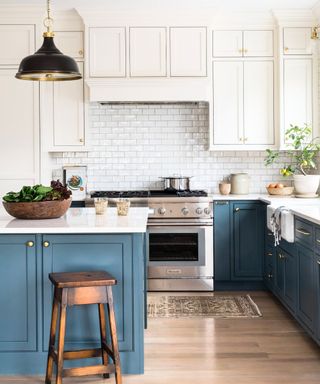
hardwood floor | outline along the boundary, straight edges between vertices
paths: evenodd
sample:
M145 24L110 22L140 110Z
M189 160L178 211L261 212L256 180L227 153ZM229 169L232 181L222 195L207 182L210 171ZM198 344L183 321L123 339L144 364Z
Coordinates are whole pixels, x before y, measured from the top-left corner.
M304 332L272 295L264 292L250 292L251 296L261 309L263 317L251 319L212 319L208 318L170 319L150 319L148 329L145 334L145 374L136 376L124 376L124 384L224 384L287 384L311 384L320 382L320 349ZM19 384L26 383L43 384L43 378L18 377L0 378L0 383ZM115 382L113 377L106 380L96 377L77 379L64 379L64 383L72 383L105 384ZM224 293L213 293L218 295Z

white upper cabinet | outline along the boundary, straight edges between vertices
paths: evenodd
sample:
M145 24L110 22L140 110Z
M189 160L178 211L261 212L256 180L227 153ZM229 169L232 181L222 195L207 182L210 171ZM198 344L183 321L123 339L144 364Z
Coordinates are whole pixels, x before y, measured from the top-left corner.
M243 53L242 31L213 31L213 56L218 57L241 57Z
M313 121L312 115L313 97L313 63L311 58L307 59L285 59L283 71L284 73L283 96L283 102L284 106L283 110L284 122L284 130L287 130L291 124L301 126L305 124L312 125Z
M214 102L213 107L213 136L212 145L217 148L230 149L251 149L253 148L262 149L267 146L274 144L275 139L274 135L273 80L273 61L217 61L213 63L213 98Z
M130 77L137 77L152 76L159 77L166 76L167 72L166 65L166 27L130 27L129 32L130 40L129 44L130 50L129 48Z
M35 183L38 179L38 160L39 155L38 132L39 127L38 90L38 83L31 81L22 81L14 78L17 71L17 67L7 69L0 69L0 103L1 107L0 142L0 162L2 166L0 168L0 184L4 181L6 184L6 188L16 188L22 184L27 183Z
M125 27L93 27L89 29L89 55L90 77L124 77L126 73L125 64L125 53L126 49L125 38Z
M53 120L54 124L53 137L53 145L62 147L69 146L82 146L85 144L84 119L84 84L83 79L65 82L55 82L53 88ZM80 71L83 73L83 63L78 63Z
M170 75L174 77L203 77L207 76L207 44L206 27L170 27Z
M287 27L283 29L283 53L286 55L308 55L312 54L311 28L295 27Z
M24 57L34 53L35 47L34 29L34 25L0 25L0 65L18 65Z
M219 31L213 31L213 57L269 57L273 56L273 31L269 30L227 31L217 30Z
M273 94L274 96L273 87L274 76L273 73L273 61L249 61L244 63L244 134L244 144L249 145L273 145L275 140L274 135L274 131Z
M264 31L259 30L255 31L243 31L243 55L246 57L268 57L273 56L273 31Z
M59 50L64 54L73 57L77 59L82 59L84 56L84 50L83 31L55 31L54 41Z
M243 134L243 63L238 61L233 61L227 62L223 61L213 62L213 96L214 104L213 111L214 124L213 143L215 145L237 145L242 144Z

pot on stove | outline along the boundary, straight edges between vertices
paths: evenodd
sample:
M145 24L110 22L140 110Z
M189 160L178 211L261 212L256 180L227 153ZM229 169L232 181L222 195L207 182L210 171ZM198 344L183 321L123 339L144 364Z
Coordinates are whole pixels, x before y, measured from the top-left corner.
M179 191L183 191L190 190L190 180L192 177L177 176L173 175L175 176L165 177L161 177L161 178L164 182L164 190L167 191L173 191L171 192Z

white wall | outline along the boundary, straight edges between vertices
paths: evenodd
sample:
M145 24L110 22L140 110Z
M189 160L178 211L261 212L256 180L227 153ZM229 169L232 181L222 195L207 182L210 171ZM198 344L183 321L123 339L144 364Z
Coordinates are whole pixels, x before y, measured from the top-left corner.
M124 189L153 189L162 187L159 177L171 175L175 173L193 177L191 187L208 189L213 192L217 192L218 182L233 172L248 172L251 177L251 192L265 192L265 185L271 181L279 181L284 179L279 175L278 168L272 169L264 167L265 152L247 151L212 152L207 150L208 136L208 107L207 103L155 104L146 105L134 104L101 105L97 103L91 103L89 110L89 141L92 147L91 151L87 153L57 153L53 154L55 165L54 177L61 177L61 166L71 164L83 164L88 166L88 190L105 189L109 190Z

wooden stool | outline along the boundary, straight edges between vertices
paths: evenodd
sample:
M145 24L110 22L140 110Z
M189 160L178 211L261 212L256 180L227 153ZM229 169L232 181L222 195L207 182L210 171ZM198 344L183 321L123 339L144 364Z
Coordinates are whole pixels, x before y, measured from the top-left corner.
M47 366L45 384L50 384L53 371L53 363L56 363L56 384L62 384L62 377L78 376L82 376L94 374L102 374L104 378L108 378L110 373L115 373L115 379L117 384L122 383L116 328L112 291L112 285L117 284L116 280L106 272L102 271L97 271L93 272L59 273L50 273L49 277L54 286L54 294L51 323ZM86 304L98 304L101 342L101 348L69 351L64 351L64 347L66 324L66 306L79 305ZM102 364L98 365L64 369L63 367L64 359L68 360L88 358L93 358L95 357L102 357ZM107 304L108 312L111 341L111 346L107 345L106 334L106 321L104 303ZM58 349L55 351L55 342L59 303L60 305L59 329L58 342ZM108 356L110 356L114 364L108 364Z

